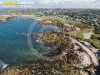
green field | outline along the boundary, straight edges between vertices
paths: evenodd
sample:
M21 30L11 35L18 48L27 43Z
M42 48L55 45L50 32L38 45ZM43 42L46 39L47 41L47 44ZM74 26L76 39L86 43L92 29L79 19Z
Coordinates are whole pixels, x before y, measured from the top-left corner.
M90 29L91 27L89 25L83 24L79 22L73 21L75 20L71 20L64 18L62 18L54 16L43 16L42 18L47 20L51 20L52 21L57 20L64 24L76 25L74 26L84 29L85 28Z

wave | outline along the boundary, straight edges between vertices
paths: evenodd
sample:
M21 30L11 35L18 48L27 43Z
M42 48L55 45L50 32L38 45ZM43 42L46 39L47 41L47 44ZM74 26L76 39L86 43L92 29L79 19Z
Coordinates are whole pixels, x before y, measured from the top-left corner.
M6 64L2 61L0 59L0 70L1 70L7 67L9 65L7 64Z

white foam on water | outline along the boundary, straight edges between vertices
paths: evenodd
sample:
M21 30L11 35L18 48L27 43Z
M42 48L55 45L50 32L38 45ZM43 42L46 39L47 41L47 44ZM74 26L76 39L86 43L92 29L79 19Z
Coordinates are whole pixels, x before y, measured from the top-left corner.
M9 65L7 64L6 64L0 60L0 70L4 69Z

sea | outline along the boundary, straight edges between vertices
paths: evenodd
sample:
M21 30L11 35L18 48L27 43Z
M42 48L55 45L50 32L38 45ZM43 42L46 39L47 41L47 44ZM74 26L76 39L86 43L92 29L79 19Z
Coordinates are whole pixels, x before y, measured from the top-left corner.
M11 18L9 21L4 22L0 22L0 69L3 69L9 65L21 64L25 64L32 61L37 58L38 55L36 54L35 56L35 52L43 54L42 53L46 51L41 47L41 46L37 40L37 38L35 38L32 36L29 35L35 32L41 32L45 30L52 30L56 29L57 31L57 28L52 26L45 26L41 24L39 24L37 20L27 20L28 17L22 16L18 16L16 17ZM31 42L32 48L30 48L30 42ZM34 50L32 51L31 49L33 48ZM30 38L27 37L30 36ZM30 40L31 38L31 41Z

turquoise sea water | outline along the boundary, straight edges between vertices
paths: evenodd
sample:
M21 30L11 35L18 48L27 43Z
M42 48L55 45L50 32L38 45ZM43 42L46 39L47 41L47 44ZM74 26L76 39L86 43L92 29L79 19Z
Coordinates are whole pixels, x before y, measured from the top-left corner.
M28 20L24 17L15 17L6 22L0 22L0 60L1 60L7 64L17 64L26 63L31 61L35 59L33 58L37 58L36 57L32 51L31 53L31 49L30 51L27 40L27 35L29 34L28 31L30 26L35 24L35 26L36 27L32 28L32 32L39 32L40 30L43 26L44 25L38 24L38 21L34 20ZM32 37L32 44L35 49L39 52L41 52L42 49L36 41L37 40ZM45 26L48 27L50 26Z

